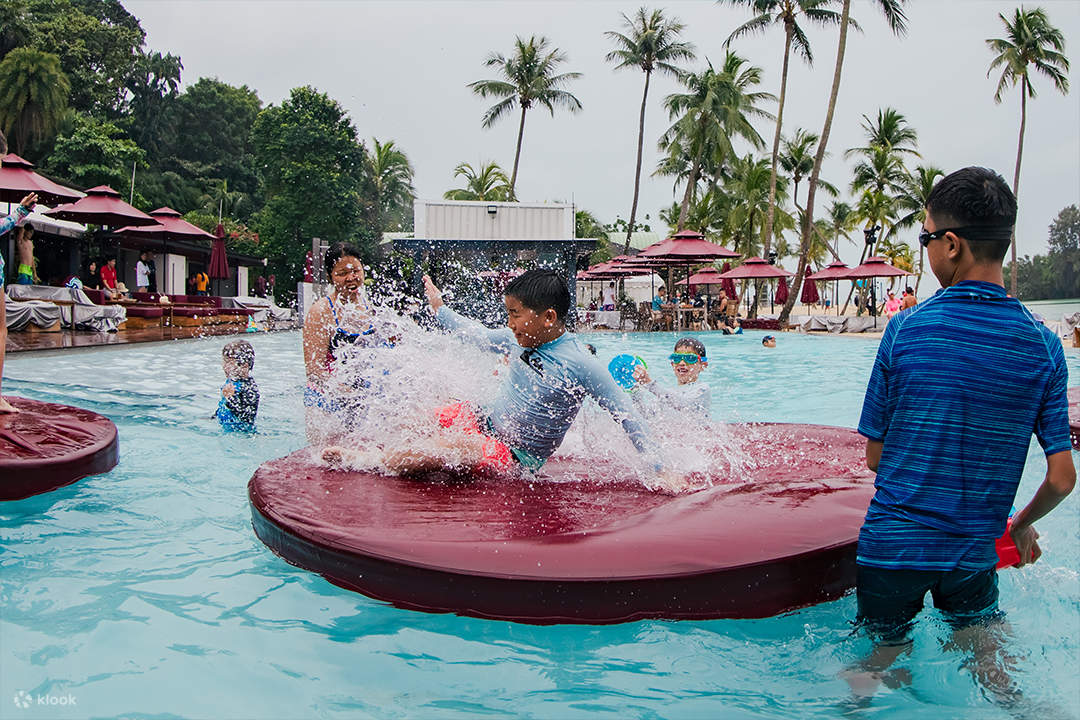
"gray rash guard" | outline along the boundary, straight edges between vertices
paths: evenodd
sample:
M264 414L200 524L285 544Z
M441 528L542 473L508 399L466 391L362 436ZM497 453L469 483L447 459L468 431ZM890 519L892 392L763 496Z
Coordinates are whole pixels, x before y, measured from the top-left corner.
M637 450L652 459L654 467L658 467L645 427L631 406L627 394L620 390L608 372L585 350L571 333L565 333L558 338L533 349L520 347L509 328L490 329L451 310L444 305L437 310L436 317L440 325L481 348L509 356L509 375L502 384L492 406L486 409L492 431L512 449L524 451L541 463L557 450L587 396L591 396L621 424Z

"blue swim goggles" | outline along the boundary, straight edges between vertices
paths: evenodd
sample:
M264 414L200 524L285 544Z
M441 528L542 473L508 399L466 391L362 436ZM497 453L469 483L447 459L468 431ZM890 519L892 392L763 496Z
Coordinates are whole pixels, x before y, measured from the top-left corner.
M703 362L707 362L707 358L703 356L700 356L695 353L677 353L677 352L669 355L670 362L674 365L684 362L689 365L697 364L699 361Z

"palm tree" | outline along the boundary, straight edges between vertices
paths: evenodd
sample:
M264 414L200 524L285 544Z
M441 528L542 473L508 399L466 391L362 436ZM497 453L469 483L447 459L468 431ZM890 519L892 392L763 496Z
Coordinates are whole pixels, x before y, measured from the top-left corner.
M628 253L632 234L634 230L639 193L646 105L650 79L654 70L676 76L682 72L674 63L680 61L692 61L695 57L693 45L676 39L686 26L676 19L666 20L660 10L649 12L642 6L632 19L622 13L623 23L629 34L609 31L604 35L615 42L616 48L606 55L607 61L618 61L615 70L627 67L638 67L646 74L640 112L633 198L623 253Z
M933 166L917 166L914 173L906 175L902 182L902 191L896 199L898 208L906 213L898 218L894 227L900 229L913 227L917 223L925 222L925 210L928 198L938 178L944 175L943 170ZM915 290L917 295L924 269L925 249L920 244L919 266Z
M468 163L461 163L454 169L454 177L465 177L467 187L459 189L453 189L444 193L444 199L464 201L508 201L511 197L511 191L510 182L505 173L495 162L482 163L478 172Z
M0 63L0 130L11 139L13 152L23 155L31 142L37 143L47 139L53 135L67 106L70 84L60 65L60 60L57 55L25 47L21 47L10 51Z
M818 135L802 129L797 129L794 138L784 140L784 147L778 158L779 166L791 177L793 184L793 203L797 209L801 209L797 201L798 183L812 171L814 159L810 149L818 142ZM834 197L839 194L837 188L829 182L819 179L819 185L827 192Z
M994 97L996 103L1001 103L1005 89L1019 83L1021 90L1021 117L1013 186L1013 194L1018 196L1018 191L1026 118L1027 99L1037 97L1029 72L1030 67L1049 78L1062 94L1067 94L1069 62L1064 53L1064 36L1058 29L1053 27L1042 9L1026 10L1021 7L1016 9L1012 23L1002 14L998 14L1006 29L1007 38L986 39L990 51L997 53L989 66L987 77L996 69L1004 66ZM1014 232L1011 244L1010 285L1011 294L1015 297L1017 293L1016 241Z
M518 35L515 42L514 53L509 57L494 52L485 60L485 67L498 67L503 79L475 81L467 86L483 98L491 97L504 98L485 112L481 126L488 128L519 105L521 110L514 164L509 184L510 199L516 199L515 190L526 114L531 107L538 104L548 109L552 116L557 105L576 113L583 104L572 94L560 88L568 82L581 77L581 73L574 72L555 74L556 67L567 60L567 56L556 48L548 50L548 38L532 36L527 41Z
M766 223L764 239L764 253L768 253L771 245L775 215L777 171L790 56L793 47L809 66L813 64L813 57L808 39L798 21L801 16L821 26L840 23L840 14L824 8L835 0L726 0L729 4L745 6L758 15L732 32L725 44L729 46L737 37L758 32L764 32L769 26L783 25L785 38L780 91L771 159L770 190L770 203Z
M394 141L381 142L373 137L373 150L368 156L368 168L374 186L378 229L383 230L387 220L393 218L399 223L411 208L415 195L413 183L414 171L406 155L396 147Z
M850 241L850 234L858 225L858 219L851 205L842 201L833 201L828 210L828 225L834 236L832 252L833 257L839 259L838 250L838 242L841 235Z
M840 85L846 47L848 29L851 22L850 12L851 0L843 0L836 60L832 85L823 129L815 158L814 168L810 177L806 207L803 218L799 263L792 285L792 292L780 315L781 324L786 322L798 296L807 263L807 255L812 237L814 203L821 170L830 133ZM874 0L875 4L881 9L894 34L900 35L906 32L906 17L902 8L905 0Z
M691 158L691 165L680 213L678 228L683 229L703 163L710 159L734 157L732 142L737 136L745 139L755 148L763 148L764 142L751 123L751 117L774 118L770 113L760 108L761 103L776 99L771 93L750 90L761 82L761 68L746 65L746 60L729 51L719 73L709 63L707 69L699 73L684 73L680 79L689 92L669 95L665 100L665 106L674 122L660 139L660 148L669 150L675 142L682 143Z
M905 116L892 108L879 109L876 121L863 114L862 128L867 137L867 146L848 149L845 153L845 159L860 154L868 157L876 148L884 148L894 154L909 154L919 157L917 150L918 139L917 133L908 123Z

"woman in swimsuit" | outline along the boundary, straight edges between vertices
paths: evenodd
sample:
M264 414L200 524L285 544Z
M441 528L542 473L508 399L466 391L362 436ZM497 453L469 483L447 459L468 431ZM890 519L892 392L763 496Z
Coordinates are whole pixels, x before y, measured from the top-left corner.
M317 447L323 446L349 428L350 418L359 409L349 402L349 396L363 380L357 377L343 378L341 370L349 361L349 352L353 347L374 345L375 335L372 311L364 296L364 273L359 251L352 246L340 244L332 247L326 255L325 266L333 287L328 296L317 301L306 315L303 332L303 346L307 384L304 395L307 433L310 442Z

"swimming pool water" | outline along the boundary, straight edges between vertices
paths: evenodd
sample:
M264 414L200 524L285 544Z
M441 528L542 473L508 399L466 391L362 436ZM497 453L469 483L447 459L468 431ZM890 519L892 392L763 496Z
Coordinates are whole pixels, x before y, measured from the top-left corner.
M612 626L532 626L400 610L337 587L274 556L252 533L245 483L259 463L304 446L299 334L249 335L257 351L255 374L262 392L258 436L223 435L211 419L221 382L221 338L75 352L8 356L5 392L79 405L112 417L120 431L121 459L115 470L45 495L0 505L0 717L302 718L503 716L549 718L834 718L847 710L848 689L837 673L867 650L865 641L851 634L853 596L771 619L688 622L649 621ZM764 350L757 332L735 338L701 332L708 349L715 417L855 426L877 342L870 338L781 336L776 350ZM1080 506L1075 495L1039 525L1045 556L1036 566L1001 573L1001 602L1014 629L1009 651L1021 657L1015 676L1025 693L1073 717L1080 713ZM914 675L910 688L882 691L862 714L868 717L1008 718L1008 714L985 700L962 666L963 655L940 648L948 634L931 611L919 621L912 658L902 662ZM603 359L626 351L642 355L659 382L672 382L666 363L674 335L605 333L590 336ZM1034 443L1017 502L1027 502L1046 469ZM1080 378L1080 354L1068 349L1072 385Z

